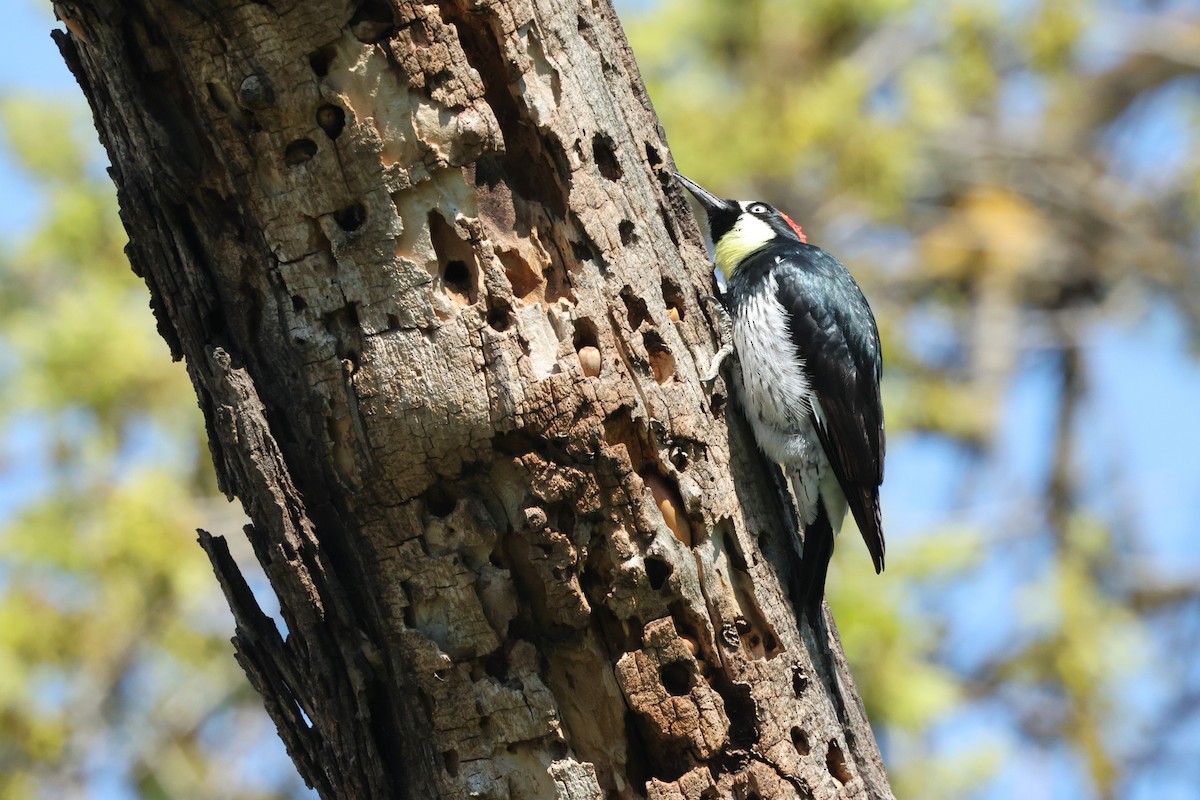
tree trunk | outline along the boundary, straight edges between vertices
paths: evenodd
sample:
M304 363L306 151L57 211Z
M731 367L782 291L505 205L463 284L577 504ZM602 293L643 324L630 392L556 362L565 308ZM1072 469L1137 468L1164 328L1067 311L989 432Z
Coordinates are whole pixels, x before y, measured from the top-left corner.
M57 7L70 32L55 34L90 103L112 162L134 270L147 281L162 334L187 365L206 419L220 485L248 511L247 534L281 602L286 640L259 608L221 539L200 534L237 621L236 655L265 702L302 776L326 798L680 798L891 797L878 752L833 632L800 627L788 593L796 525L776 470L758 453L743 422L727 417L724 386L708 393L698 380L716 345L701 298L713 292L711 269L627 44L607 0L445 0L437 2L75 0Z

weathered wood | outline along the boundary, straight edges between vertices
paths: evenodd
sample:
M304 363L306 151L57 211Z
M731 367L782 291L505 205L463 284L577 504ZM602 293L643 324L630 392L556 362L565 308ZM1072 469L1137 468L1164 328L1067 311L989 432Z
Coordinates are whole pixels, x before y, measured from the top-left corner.
M70 24L57 41L89 100L113 167L134 270L146 279L162 333L193 377L223 490L241 500L252 522L245 530L282 604L286 641L258 608L221 540L201 535L237 620L236 650L305 779L325 797L654 798L891 797L885 774L835 637L799 627L788 595L794 522L779 481L735 418L727 426L723 385L710 395L698 381L716 345L702 302L713 281L693 218L669 174L670 157L611 6L603 0L446 0L436 3L77 1L57 8Z

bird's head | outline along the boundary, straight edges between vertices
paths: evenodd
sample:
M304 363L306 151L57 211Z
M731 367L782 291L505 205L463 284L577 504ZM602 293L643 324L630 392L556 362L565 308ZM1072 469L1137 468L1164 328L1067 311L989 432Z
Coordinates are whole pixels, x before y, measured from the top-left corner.
M677 173L676 178L697 200L706 212L709 230L713 245L715 265L726 275L732 275L749 255L770 244L789 241L807 243L807 239L801 227L780 211L762 201L742 201L718 198L693 181Z

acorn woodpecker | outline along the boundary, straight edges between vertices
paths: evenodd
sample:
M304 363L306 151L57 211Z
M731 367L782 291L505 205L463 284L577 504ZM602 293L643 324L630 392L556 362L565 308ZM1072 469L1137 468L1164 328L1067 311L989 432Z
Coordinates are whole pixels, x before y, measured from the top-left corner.
M885 543L881 524L879 490L883 475L885 439L880 390L882 360L876 321L859 287L841 261L809 243L801 228L783 213L763 202L720 199L684 176L675 175L706 211L716 267L726 276L727 319L722 322L729 340L717 355L706 379L714 379L722 361L731 350L736 356L736 383L739 400L763 452L782 465L791 483L805 529L799 577L803 608L816 615L819 611L834 540L849 507L869 550L877 573L884 568Z

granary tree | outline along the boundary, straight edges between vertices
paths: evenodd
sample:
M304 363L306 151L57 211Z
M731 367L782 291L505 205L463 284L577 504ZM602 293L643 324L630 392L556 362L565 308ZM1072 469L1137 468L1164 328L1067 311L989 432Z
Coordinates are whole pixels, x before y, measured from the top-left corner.
M134 270L146 280L160 331L193 380L221 486L249 515L245 532L282 606L279 624L264 614L222 538L200 534L236 620L235 653L273 718L301 775L324 797L675 798L891 797L886 775L831 624L799 623L792 600L796 523L778 473L758 452L720 382L708 389L699 380L718 344L704 302L714 290L709 262L630 52L608 0L201 2L82 0L55 5L67 28L57 42L89 101L110 158Z

